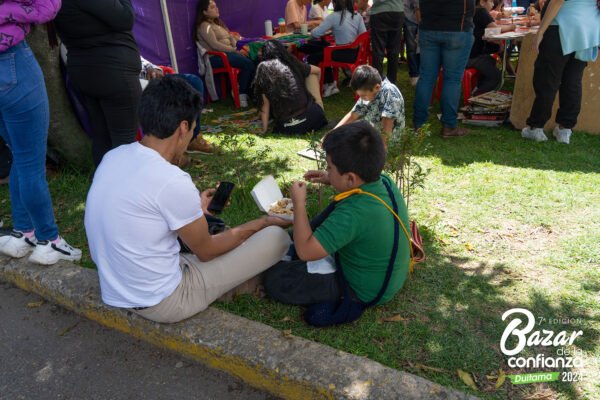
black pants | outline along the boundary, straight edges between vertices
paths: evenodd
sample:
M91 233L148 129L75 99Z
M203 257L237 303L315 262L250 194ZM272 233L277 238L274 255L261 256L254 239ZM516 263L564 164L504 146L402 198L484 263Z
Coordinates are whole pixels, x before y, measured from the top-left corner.
M383 58L387 55L387 77L390 82L395 84L397 75L401 38L404 16L404 12L382 12L384 13L375 14L370 17L371 37L373 56L373 67L377 69L383 80Z
M467 68L474 68L479 72L479 77L477 85L477 90L472 94L476 96L496 89L501 81L501 71L496 66L496 60L491 56L487 54L470 59L467 64Z
M92 127L92 153L95 166L99 165L105 153L120 145L134 142L138 127L137 111L142 91L138 77L139 73L110 69L98 66L90 68L68 68L68 73L75 88L81 95L89 116Z
M310 101L305 112L302 114L287 121L275 121L275 125L273 129L273 133L294 134L304 134L318 130L327 124L328 122L322 107L315 103Z
M588 63L575 59L575 53L563 55L560 40L558 26L550 26L545 33L539 49L539 53L535 63L533 79L533 85L536 96L527 123L531 128L542 128L551 117L553 104L558 90L559 93L559 107L556 117L556 123L565 128L571 129L576 125L581 106L583 72Z
M358 54L358 49L343 49L332 52L332 60L338 62L342 62L351 63L355 61ZM323 50L319 52L315 52L309 55L307 59L308 63L317 66L322 62L324 57ZM326 68L325 70L324 83L332 83L334 80L333 72L332 68Z
M308 305L325 301L334 301L339 299L342 293L336 273L324 274L314 274L308 273L306 262L301 260L295 260L291 261L282 261L272 267L265 272L263 284L267 295L275 300L285 304L304 305Z

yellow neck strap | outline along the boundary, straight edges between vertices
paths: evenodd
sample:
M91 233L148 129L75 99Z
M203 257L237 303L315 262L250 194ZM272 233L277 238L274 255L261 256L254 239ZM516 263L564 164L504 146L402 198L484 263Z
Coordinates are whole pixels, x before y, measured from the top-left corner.
M408 241L409 245L410 254L411 256L409 266L409 272L412 273L413 271L414 259L414 255L411 238L409 233L400 217L397 214L386 202L376 195L372 193L363 190L359 188L355 188L338 194L334 198L335 201L340 201L345 199L355 194L362 194L367 195L374 198L380 202L392 213L399 223Z

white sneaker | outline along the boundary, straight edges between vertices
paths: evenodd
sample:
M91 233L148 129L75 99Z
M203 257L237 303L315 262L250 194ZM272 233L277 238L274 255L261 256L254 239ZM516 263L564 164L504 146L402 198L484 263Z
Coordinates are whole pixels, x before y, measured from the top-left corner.
M335 82L328 84L325 85L323 95L324 98L336 94L340 92Z
M411 77L410 79L410 83L413 87L417 85L419 78L420 77Z
M248 103L248 95L246 94L239 94L240 107L245 108L246 108L249 106Z
M60 260L77 261L81 259L82 251L72 247L60 236L59 240L56 244L51 241L38 241L34 250L29 259L30 262L46 265L50 265L54 264Z
M36 241L35 237L28 238L21 232L13 230L10 233L0 237L0 253L7 255L14 258L20 258L25 256L36 248Z
M521 136L524 138L530 139L539 142L547 141L548 139L544 132L542 128L536 128L532 129L528 126L526 126L526 127L522 129Z
M570 137L572 133L572 130L567 128L563 129L560 129L558 125L556 125L553 131L553 135L556 139L558 143L570 144Z

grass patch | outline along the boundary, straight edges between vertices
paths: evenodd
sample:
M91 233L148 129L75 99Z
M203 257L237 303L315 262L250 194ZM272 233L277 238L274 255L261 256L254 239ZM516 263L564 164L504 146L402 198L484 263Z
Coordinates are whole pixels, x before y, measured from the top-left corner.
M522 398L536 394L563 399L600 399L598 382L600 350L600 206L600 137L577 132L568 147L555 142L535 143L521 139L519 133L509 128L472 128L469 137L443 141L437 134L440 124L432 120L433 135L429 138L429 149L418 161L431 170L423 190L417 191L412 198L410 214L420 223L429 259L417 268L395 299L384 306L369 310L358 322L337 328L313 329L302 322L302 309L250 296L241 296L230 303L217 303L217 307L327 345L375 360L393 368L409 371L436 382L489 399ZM500 316L507 310L517 306L529 309L536 317L580 319L577 323L569 325L544 324L544 328L556 331L581 329L585 333L574 343L583 353L585 379L581 382L514 386L507 381L499 390L473 392L457 378L457 368L473 373L480 388L488 387L486 375L501 368L508 373L535 372L539 370L519 371L509 368L498 347L505 325ZM308 146L306 137L255 136L256 144L252 148L210 156L195 155L187 170L200 188L212 187L220 180L236 180L243 168L245 190L236 189L231 205L222 216L228 223L235 225L261 215L247 192L264 174L273 173L284 190L308 168L316 168L314 163L296 156L295 152ZM89 257L83 225L84 204L90 180L88 175L68 168L49 178L57 219L62 233L74 245L83 249L83 267L95 268ZM340 94L325 100L328 118L341 118L351 107L353 95L347 87ZM405 68L401 68L400 87L407 103L407 121L411 120L414 89L409 86ZM0 216L10 225L8 187L0 186ZM208 105L215 110L211 117L231 112L231 101ZM405 321L384 323L380 319L399 313ZM315 214L320 207L314 191L311 195L310 211ZM258 157L266 145L271 149Z

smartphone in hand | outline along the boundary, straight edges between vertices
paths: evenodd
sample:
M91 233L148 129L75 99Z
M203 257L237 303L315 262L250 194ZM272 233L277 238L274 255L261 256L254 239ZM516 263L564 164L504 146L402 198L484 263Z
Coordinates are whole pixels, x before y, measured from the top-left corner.
M235 185L230 182L220 182L220 183L207 209L209 212L217 214L221 213L225 207L229 199Z

